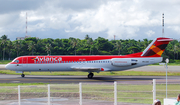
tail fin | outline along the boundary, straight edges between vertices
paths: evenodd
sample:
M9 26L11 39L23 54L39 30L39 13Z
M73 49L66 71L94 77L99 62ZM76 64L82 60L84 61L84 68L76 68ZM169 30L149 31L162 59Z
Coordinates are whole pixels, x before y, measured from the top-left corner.
M153 40L145 50L144 50L142 55L140 56L147 56L156 57L160 57L164 51L170 41L174 40L169 38L159 37L161 38L157 38Z

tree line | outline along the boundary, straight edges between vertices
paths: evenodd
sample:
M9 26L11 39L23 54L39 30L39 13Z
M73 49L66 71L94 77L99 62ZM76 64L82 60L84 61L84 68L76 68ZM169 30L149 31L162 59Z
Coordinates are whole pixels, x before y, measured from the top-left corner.
M13 59L19 56L30 55L125 55L133 53L141 52L153 41L151 40L146 39L140 40L128 39L124 40L120 39L121 40L110 40L100 37L94 40L87 35L86 35L84 39L80 39L71 37L68 39L61 39L57 38L57 39L48 38L44 39L38 39L34 37L27 38L24 40L18 40L12 41L8 39L7 35L2 35L0 39L1 46L0 47L0 56L1 60L8 60ZM180 41L175 40L171 42L170 42L167 47L162 56L165 58L173 59L179 59L180 57L179 53L180 51Z

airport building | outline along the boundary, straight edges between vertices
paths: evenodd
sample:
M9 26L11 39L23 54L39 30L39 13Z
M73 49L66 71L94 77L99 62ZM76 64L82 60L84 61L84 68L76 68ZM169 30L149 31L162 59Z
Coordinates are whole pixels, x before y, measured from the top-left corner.
M28 38L32 37L29 35L24 36L26 37L17 37L16 40L23 40L27 38ZM37 36L36 39L39 39Z

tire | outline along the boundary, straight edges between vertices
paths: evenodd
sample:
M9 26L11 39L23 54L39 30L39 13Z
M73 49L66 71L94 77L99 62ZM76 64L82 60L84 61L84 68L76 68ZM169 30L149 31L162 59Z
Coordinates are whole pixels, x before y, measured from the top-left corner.
M21 77L25 77L25 74L22 74Z
M89 79L92 79L94 75L93 73L89 73L88 76Z

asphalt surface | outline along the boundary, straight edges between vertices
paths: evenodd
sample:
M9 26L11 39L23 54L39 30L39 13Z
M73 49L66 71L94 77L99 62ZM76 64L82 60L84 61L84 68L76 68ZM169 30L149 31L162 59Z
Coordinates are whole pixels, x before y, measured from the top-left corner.
M145 84L152 83L153 78L154 79L157 79L157 83L165 83L166 77L164 76L96 76L92 79L89 79L85 76L42 76L26 75L27 76L23 78L19 75L5 75L1 74L0 77L0 83L41 83L58 84L76 83L82 82L83 83L103 83L103 82L107 83L111 83L115 81L119 82L117 83L128 84ZM179 84L180 82L180 77L178 76L168 76L168 82L174 84Z
M0 70L6 70L5 65L6 64L0 64Z

